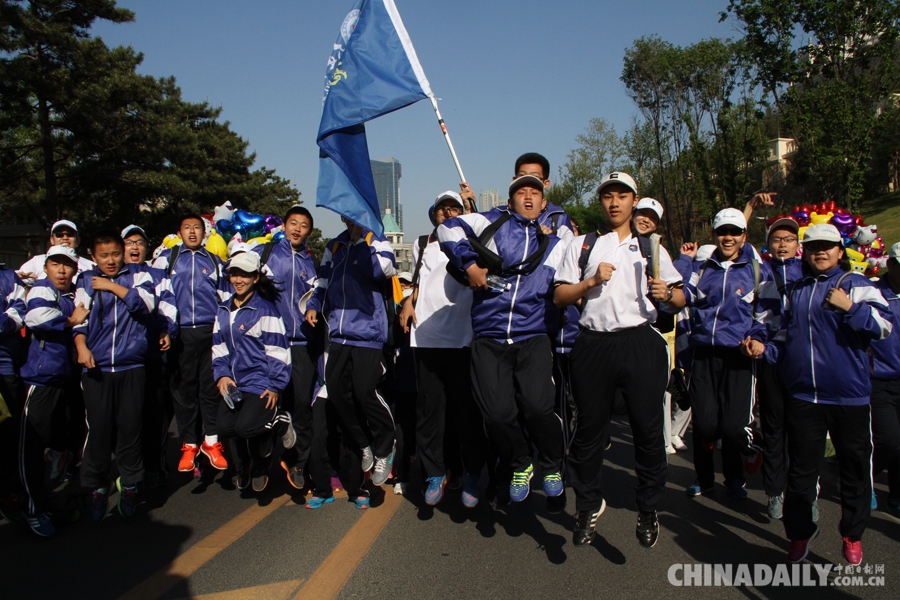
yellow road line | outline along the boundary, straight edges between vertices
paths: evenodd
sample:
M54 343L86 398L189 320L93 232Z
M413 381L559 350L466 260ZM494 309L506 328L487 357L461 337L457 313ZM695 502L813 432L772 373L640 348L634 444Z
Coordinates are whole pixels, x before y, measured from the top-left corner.
M180 600L266 600L289 599L304 581L302 578L296 580L286 581L222 592L199 595Z
M376 508L367 509L296 595L293 600L315 600L335 598L368 551L403 500L402 496L393 494L388 490L382 505Z
M123 595L119 600L149 600L158 598L173 587L188 577L216 555L243 535L266 517L291 499L290 495L286 494L265 506L254 505L238 515L179 556L172 562Z

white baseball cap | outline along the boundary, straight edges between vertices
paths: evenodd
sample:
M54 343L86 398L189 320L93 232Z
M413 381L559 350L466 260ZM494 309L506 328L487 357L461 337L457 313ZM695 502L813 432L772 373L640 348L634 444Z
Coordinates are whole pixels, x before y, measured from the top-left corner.
M251 251L251 246L248 244L243 242L239 242L232 245L229 249L229 256L233 257L239 254Z
M398 280L402 280L407 282L408 283L412 283L412 281L413 277L411 273L406 271L404 271L397 274Z
M524 187L531 187L539 190L544 194L544 181L537 177L532 175L524 175L517 178L512 181L509 187L509 197L512 198L516 191Z
M891 246L889 253L889 257L894 259L900 262L900 241Z
M635 181L629 174L622 172L613 172L603 177L597 189L598 196L606 186L618 183L622 184L629 188L636 194L638 193Z
M695 260L704 262L710 258L716 250L717 246L713 244L707 244L701 246L698 250Z
M149 239L144 229L139 226L135 224L132 224L127 226L122 230L120 235L124 239L130 235L134 233L138 233L146 239Z
M243 252L232 257L228 264L228 270L237 269L249 274L252 273L256 273L260 271L260 256L256 253L251 251L249 252Z
M840 233L834 225L827 223L820 223L808 227L805 232L803 238L802 243L806 243L818 241L824 241L838 243L842 243L842 237Z
M63 245L55 245L48 250L45 256L45 261L50 258L64 258L69 260L76 265L78 264L78 257L74 249Z
M717 213L714 219L713 226L714 230L726 225L731 225L739 228L743 230L747 230L747 223L743 213L739 210L734 208L725 208Z
M434 202L434 206L437 206L442 200L446 199L450 199L457 203L464 211L465 207L462 199L459 194L451 190L447 190L438 195Z
M654 211L657 215L659 219L663 219L662 218L664 210L661 204L656 200L652 198L646 197L641 199L640 199L638 203L635 208L635 212L639 210L645 209L649 209Z
M76 225L72 221L68 220L59 220L54 222L51 228L51 234L58 228L62 227L66 227L71 228L78 235L78 230Z

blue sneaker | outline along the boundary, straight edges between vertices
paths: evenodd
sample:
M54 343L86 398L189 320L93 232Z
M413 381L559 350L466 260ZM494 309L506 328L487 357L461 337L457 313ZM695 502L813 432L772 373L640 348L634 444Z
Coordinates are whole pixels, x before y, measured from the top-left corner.
M56 529L47 513L39 513L34 515L28 514L24 515L26 522L33 532L38 535L44 537L51 537L56 534Z
M135 485L129 486L122 486L121 477L116 480L116 485L120 493L118 503L118 510L123 517L133 517L137 503L137 488Z
M731 481L726 481L725 485L731 495L735 498L740 499L744 499L748 497L748 493L745 487L745 482L738 480Z
M533 465L528 465L528 467L522 471L517 471L513 473L512 479L510 485L510 499L514 502L519 502L523 501L528 497L530 490L530 481L533 476Z
M559 472L549 474L544 477L543 487L545 494L549 497L558 497L564 492L565 488L563 481Z
M874 511L878 509L878 502L876 494L874 490L873 491L871 496L871 500L870 511Z
M321 508L324 504L333 503L335 500L334 496L324 497L312 496L305 505L305 508L310 509L317 509Z
M464 506L468 508L473 508L477 506L479 502L479 477L470 473L466 473L462 495L462 501Z
M367 496L357 496L355 499L355 505L357 509L366 509L370 508L370 498Z
M427 488L425 492L425 501L428 506L436 506L442 499L444 494L444 490L447 484L447 480L446 476L435 476L426 478L427 484Z
M710 495L714 492L714 488L713 484L708 487L702 487L698 481L685 489L685 494L690 497L694 497L701 496Z
M106 515L108 511L108 500L109 492L107 488L98 488L93 491L91 502L91 511L92 519L97 522L101 521Z

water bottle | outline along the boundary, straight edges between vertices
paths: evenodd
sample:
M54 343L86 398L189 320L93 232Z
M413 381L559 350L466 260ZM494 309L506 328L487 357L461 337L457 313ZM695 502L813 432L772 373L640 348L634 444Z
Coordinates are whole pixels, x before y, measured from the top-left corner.
M228 384L225 393L223 393L223 398L226 404L229 408L233 410L235 408L235 404L241 401L241 395L237 387L233 384Z
M489 289L493 291L504 292L511 289L511 284L504 278L500 276L492 274L488 274L486 277L486 282Z

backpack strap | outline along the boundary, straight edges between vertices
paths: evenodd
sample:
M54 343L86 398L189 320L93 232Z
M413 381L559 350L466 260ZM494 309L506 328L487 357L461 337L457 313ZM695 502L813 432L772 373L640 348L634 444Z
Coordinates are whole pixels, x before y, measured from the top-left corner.
M579 257L578 264L581 275L581 280L584 280L587 266L590 254L600 234L596 231L593 231L586 234Z
M552 234L556 235L558 231L558 222L560 217L560 213L554 213L551 217L551 230Z
M180 254L180 245L176 245L171 248L166 271L167 276L171 276L172 272Z
M423 261L424 250L428 243L431 235L423 235L418 238L417 244L419 251L418 256L412 278L412 285L415 287L418 283L419 274Z
M260 263L260 268L264 267L272 254L274 248L275 242L270 242L264 245L264 249L261 256Z

